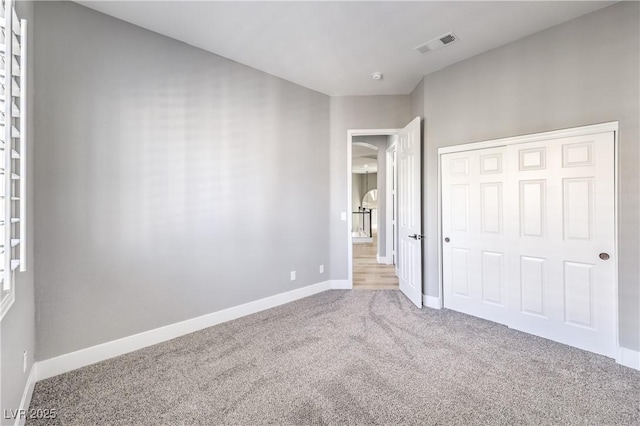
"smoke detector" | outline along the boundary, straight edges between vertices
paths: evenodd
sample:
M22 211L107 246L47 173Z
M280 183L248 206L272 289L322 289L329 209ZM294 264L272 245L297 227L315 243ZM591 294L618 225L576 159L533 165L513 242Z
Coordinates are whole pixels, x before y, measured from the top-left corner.
M381 80L383 78L383 74L379 72L376 72L372 74L372 78L375 80Z
M457 36L452 32L447 33L427 42L416 47L414 49L418 51L423 54L436 50L440 49L444 47L455 43L459 40Z

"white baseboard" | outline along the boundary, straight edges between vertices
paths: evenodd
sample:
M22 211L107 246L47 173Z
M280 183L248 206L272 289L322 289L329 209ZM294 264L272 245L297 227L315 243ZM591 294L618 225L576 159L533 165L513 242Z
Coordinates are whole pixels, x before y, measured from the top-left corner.
M384 256L382 256L376 255L376 259L378 264L387 264L387 258Z
M616 358L616 362L622 365L633 369L640 370L640 352L625 348L619 347L618 355Z
M330 281L331 285L331 289L334 289L349 290L353 288L352 283L349 282L349 280L332 280Z
M440 298L423 294L423 305L430 308L436 309L440 309L442 308Z
M33 363L24 389L20 404L18 408L18 413L28 413L28 411L37 379L37 363ZM16 418L14 425L17 426L24 426L26 420L25 416L19 415Z
M42 380L92 364L169 340L225 322L298 300L334 288L335 281L325 281L319 283L272 296L191 319L158 328L55 357L37 363L37 380Z

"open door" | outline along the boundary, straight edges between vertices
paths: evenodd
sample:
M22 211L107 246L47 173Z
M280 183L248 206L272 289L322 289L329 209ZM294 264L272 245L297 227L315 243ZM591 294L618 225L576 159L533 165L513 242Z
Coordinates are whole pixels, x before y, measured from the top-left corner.
M399 132L398 147L398 250L399 288L417 307L422 307L422 261L421 196L421 117L417 117Z

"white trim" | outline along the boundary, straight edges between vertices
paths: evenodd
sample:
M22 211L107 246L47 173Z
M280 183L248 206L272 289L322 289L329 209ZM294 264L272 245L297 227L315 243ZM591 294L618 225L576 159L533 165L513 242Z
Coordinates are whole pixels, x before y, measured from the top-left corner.
M401 129L350 129L347 130L349 137L349 141L350 143L353 136L390 136L398 133ZM357 143L362 143L361 141Z
M443 288L444 284L443 279L443 263L442 242L444 237L442 234L442 193L441 170L441 154L438 153L436 170L437 174L437 227L437 253L438 279L437 286L442 305L443 307L444 299L444 293ZM431 283L427 283L428 286Z
M330 283L330 288L333 290L351 290L352 288L352 284L348 281L350 280L331 280Z
M347 132L347 193L346 207L345 211L347 212L347 254L348 274L347 278L349 285L349 289L353 288L353 254L352 219L352 138L355 136L388 136L399 133L400 129L349 129Z
M352 222L353 210L352 189L353 185L352 180L352 135L348 130L347 157L347 202L345 210L347 214L347 233L348 237L347 244L347 254L348 272L347 279L349 288L353 288L353 243L352 228L353 224Z
M37 363L37 379L42 380L111 358L131 352L219 324L294 301L334 288L334 281L325 281L233 307L155 329L133 335L48 359Z
M619 137L618 122L608 123L613 127L615 124L614 135L614 247L613 249L616 262L614 269L615 278L614 293L615 325L615 343L618 348L623 349L620 347L619 324L620 320L619 311L619 261L620 263L618 234L619 230L619 201L621 197L620 187L619 150L618 135Z
M20 404L18 408L18 413L24 413L28 412L34 389L36 381L38 380L37 367L37 363L33 363L24 389ZM14 426L23 426L26 420L25 416L18 415L15 421Z
M442 307L441 301L440 297L436 297L423 294L423 305L430 308L435 309L441 309Z
M636 370L640 370L640 352L625 348L619 346L618 351L618 355L616 358L616 362L622 365Z
M450 153L468 151L523 143L544 141L544 140L565 138L575 136L581 136L590 134L603 133L612 131L617 133L619 128L618 122L614 121L592 125L563 129L517 136L472 143L463 144L438 148L438 155Z
M376 255L376 257L377 263L382 264L391 264L391 258L387 256L382 256Z

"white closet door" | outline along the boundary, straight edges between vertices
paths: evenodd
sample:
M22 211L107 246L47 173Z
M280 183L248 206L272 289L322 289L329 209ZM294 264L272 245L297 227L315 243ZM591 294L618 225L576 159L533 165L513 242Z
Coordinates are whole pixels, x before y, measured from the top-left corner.
M509 306L514 313L509 323L510 327L603 355L615 357L616 338L615 331L615 282L614 175L614 134L605 133L508 146L506 159L508 179L506 196L509 200L507 214L507 234L509 249L508 281L510 285Z
M507 323L506 267L504 218L505 212L504 195L506 183L504 164L504 147L462 152L444 155L442 159L442 189L443 257L445 290L444 307L501 323Z
M444 307L504 324L510 327L593 352L614 357L616 345L616 281L614 169L614 132L603 133L511 145L502 147L459 152L441 155L441 167Z

